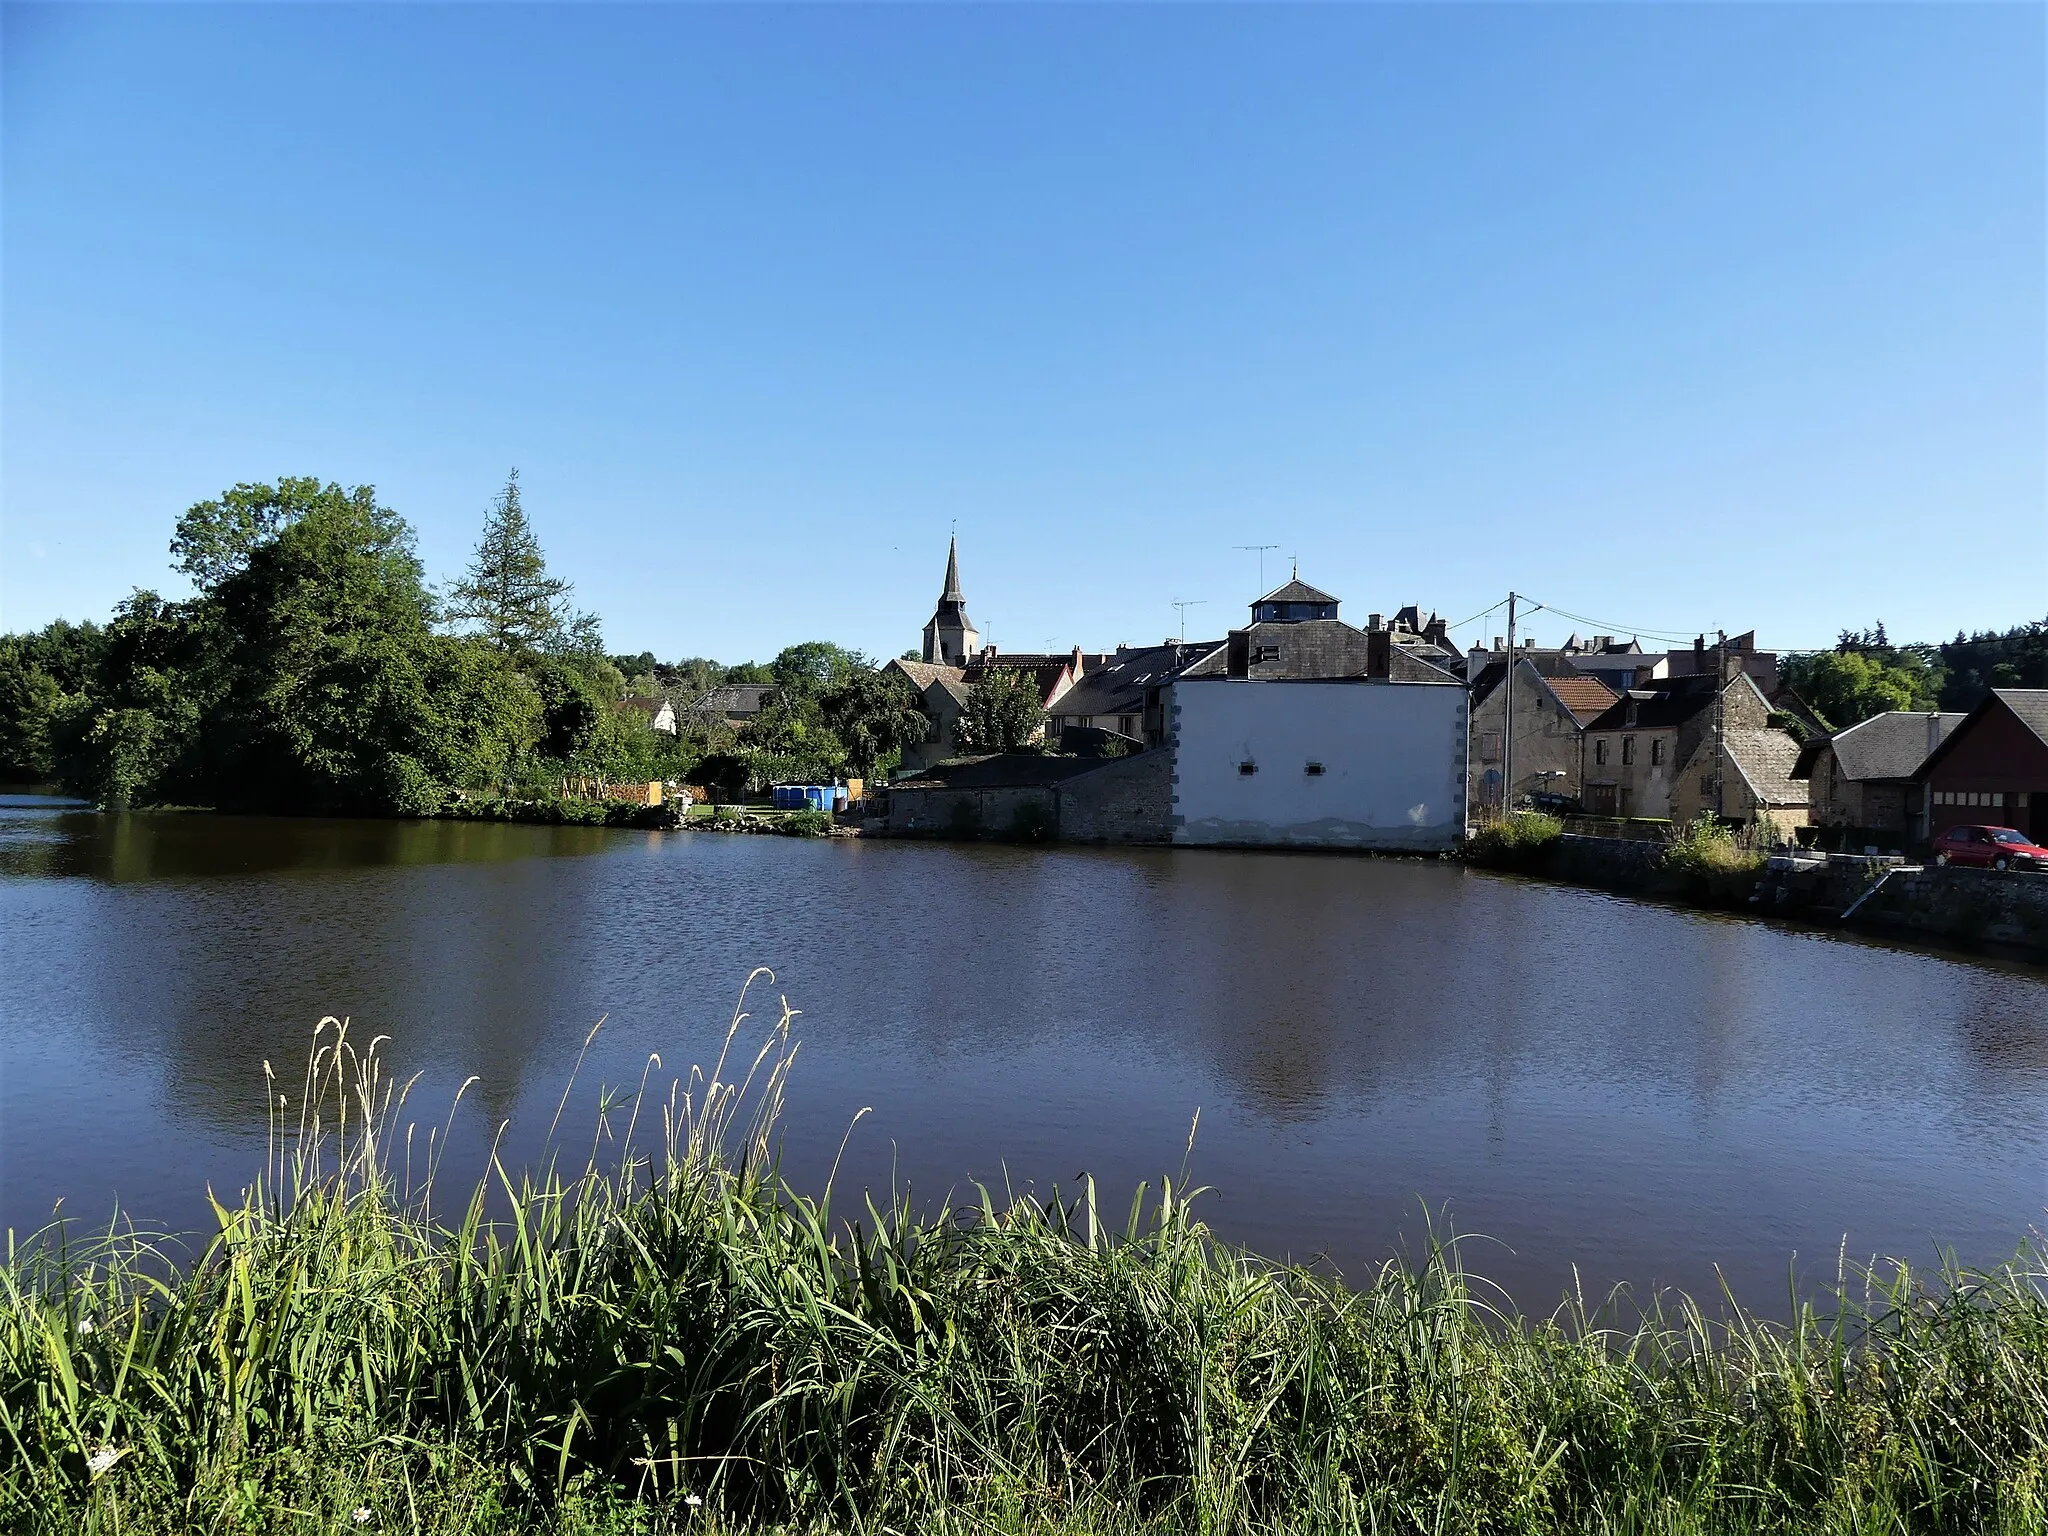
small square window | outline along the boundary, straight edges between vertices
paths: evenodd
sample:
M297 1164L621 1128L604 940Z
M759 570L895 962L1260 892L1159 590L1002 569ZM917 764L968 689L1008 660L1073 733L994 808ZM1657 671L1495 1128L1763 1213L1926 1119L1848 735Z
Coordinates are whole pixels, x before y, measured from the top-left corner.
M1250 760L1240 761L1237 772L1241 776L1251 776L1256 774L1257 766L1255 762Z
M1322 776L1325 771L1324 764L1318 761L1310 761L1305 764L1304 772L1306 776Z

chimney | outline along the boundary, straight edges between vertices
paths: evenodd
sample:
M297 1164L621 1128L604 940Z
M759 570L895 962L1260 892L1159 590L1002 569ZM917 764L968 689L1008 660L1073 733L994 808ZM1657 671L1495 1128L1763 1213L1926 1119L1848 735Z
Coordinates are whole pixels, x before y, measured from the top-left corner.
M1930 755L1941 742L1940 714L1936 712L1930 712L1927 716L1926 754Z
M1392 640L1391 632L1375 627L1367 632L1367 662L1366 675L1370 678L1385 679L1390 677Z
M1694 647L1695 656L1703 658L1705 650L1704 634L1696 636Z
M1084 674L1084 659L1082 649L1076 644L1072 650L1072 672L1077 679Z
M1226 675L1234 679L1247 679L1249 674L1249 632L1244 630L1233 630L1228 633L1227 640Z
M1383 626L1383 614L1375 612L1369 614L1367 629L1369 633L1382 630Z
M1490 649L1496 651L1502 650L1505 644L1504 637L1495 635L1492 639Z
M1441 617L1433 615L1424 631L1424 638L1434 644L1442 645L1447 642L1448 624Z

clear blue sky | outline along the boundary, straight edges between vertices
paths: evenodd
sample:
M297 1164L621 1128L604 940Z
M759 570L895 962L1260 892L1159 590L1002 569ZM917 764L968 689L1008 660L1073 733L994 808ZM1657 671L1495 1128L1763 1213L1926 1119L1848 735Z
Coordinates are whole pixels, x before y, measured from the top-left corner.
M1259 581L1247 544L1274 543L1355 617L1415 601L1460 620L1514 588L1626 629L1758 628L1766 644L1809 647L1881 618L1898 639L2010 624L2048 612L2048 340L2042 7L1751 7L8 7L5 14L2 626L101 616L134 584L178 590L164 549L178 511L236 481L299 473L373 484L416 526L430 574L457 572L507 468L517 464L545 548L620 649L741 659L821 636L889 655L917 642L957 519L969 611L1007 649L1158 640L1191 598L1190 634L1238 622Z

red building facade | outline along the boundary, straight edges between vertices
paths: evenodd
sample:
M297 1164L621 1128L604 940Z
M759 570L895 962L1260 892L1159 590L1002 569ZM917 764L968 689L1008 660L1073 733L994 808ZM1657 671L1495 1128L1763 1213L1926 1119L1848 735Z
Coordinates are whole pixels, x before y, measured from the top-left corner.
M1957 725L1920 767L1914 778L1925 794L1930 838L1955 825L2011 826L2040 841L2048 838L2048 689L1996 689Z

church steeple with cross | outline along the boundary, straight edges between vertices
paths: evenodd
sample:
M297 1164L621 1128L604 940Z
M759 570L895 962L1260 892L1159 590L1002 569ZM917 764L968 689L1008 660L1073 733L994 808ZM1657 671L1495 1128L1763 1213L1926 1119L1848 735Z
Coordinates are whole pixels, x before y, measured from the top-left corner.
M933 614L923 631L922 660L927 663L962 668L980 649L980 637L966 611L958 573L957 542L950 539L944 587Z

